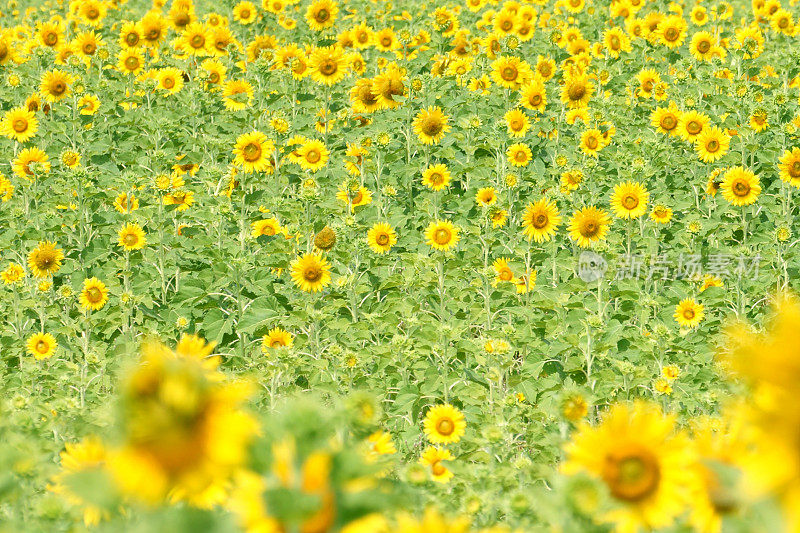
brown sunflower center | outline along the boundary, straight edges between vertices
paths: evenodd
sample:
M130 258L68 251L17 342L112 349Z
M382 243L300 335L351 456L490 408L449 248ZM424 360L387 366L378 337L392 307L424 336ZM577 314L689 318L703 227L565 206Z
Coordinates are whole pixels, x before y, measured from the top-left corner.
M99 11L97 8L91 7L86 11L86 17L90 20L94 20L98 18L99 16Z
M789 167L789 168L788 172L791 177L794 178L800 177L800 160L795 160Z
M621 44L620 40L618 36L615 35L611 37L610 42L610 48L613 50L619 50L621 46Z
M12 127L14 131L18 133L25 132L28 128L28 121L23 118L18 118L13 121Z
M124 244L128 246L132 246L136 244L138 242L138 238L136 234L132 233L126 233L123 238L123 240Z
M510 65L503 68L501 74L502 79L506 81L515 81L518 76L518 71L514 66Z
M246 8L241 10L240 15L241 18L246 20L250 18L251 14L250 10Z
M443 127L442 121L437 117L432 115L428 115L422 119L420 126L421 129L424 134L430 136L436 136L442 131Z
M697 50L702 54L704 54L708 52L711 48L711 44L708 40L704 40L699 42L697 46Z
M168 89L172 89L175 85L175 79L171 77L167 77L163 79L162 84L164 88Z
M196 49L202 48L205 44L205 38L203 35L197 34L191 38L190 43L191 46Z
M700 133L702 129L701 123L695 120L692 120L687 123L686 128L687 132L692 135L696 135Z
M664 130L669 131L674 129L677 125L677 121L674 115L669 114L662 117L660 121L660 125Z
M58 80L53 83L50 87L51 94L56 95L60 95L66 92L67 86L65 82Z
M683 316L686 320L690 320L694 319L696 314L693 308L688 308L683 311Z
M139 33L132 32L127 34L126 35L124 39L127 45L130 46L134 46L138 43L140 38L138 34Z
M568 96L570 100L575 101L579 101L585 96L586 92L586 88L581 84L572 84L568 90Z
M434 240L436 244L443 245L448 244L451 239L451 233L448 229L444 228L439 228L441 229L437 229L434 235Z
M614 496L620 499L633 502L641 500L651 495L658 487L661 477L660 467L657 459L651 451L638 444L631 444L620 447L606 455L603 467L602 476Z
M90 287L86 292L86 296L89 301L93 303L99 302L102 298L102 292L96 287Z
M324 8L318 10L315 19L318 23L323 23L329 20L330 18L330 14L328 10Z
M338 71L338 66L337 62L330 59L325 59L319 65L318 69L323 75L327 76L331 76Z
M596 220L592 219L587 220L582 224L580 232L582 236L587 237L594 237L599 232L600 226Z
M503 269L499 274L499 278L503 281L510 281L513 277L513 272L509 269Z
M586 140L585 143L587 147L588 148L592 150L596 149L599 145L599 142L597 138L593 136L589 136Z
M177 27L183 27L189 24L190 20L189 14L185 12L180 12L174 17L174 22Z
M675 41L679 38L680 34L679 30L675 28L670 27L672 28L668 28L664 33L664 36L665 40L670 41L670 42Z
M715 152L719 150L720 148L720 144L718 140L714 139L711 140L706 143L706 150L709 152Z
M732 190L735 195L739 197L746 197L750 192L751 188L749 184L743 181L738 181L733 185Z
M534 217L532 223L535 229L541 229L547 226L549 219L547 215L543 213L539 213Z
M375 240L378 245L383 246L387 245L389 243L390 239L389 235L385 233L378 234Z
M150 41L155 41L159 39L161 35L161 30L158 28L150 28L146 33L146 38Z
M47 31L49 32L44 33L42 39L45 44L50 47L55 46L58 42L58 33L51 31Z
M139 59L134 56L132 56L125 59L124 64L127 70L134 71L138 69L140 65Z
M634 195L630 194L623 197L622 204L626 209L631 210L635 209L639 204L639 198Z
M322 270L318 266L314 265L310 265L305 268L303 272L303 277L306 281L311 282L315 282L320 280L322 276Z
M49 344L45 341L43 340L39 340L36 345L36 351L41 354L47 353L49 350Z
M84 54L88 55L92 55L96 51L97 47L95 43L88 42L83 45L82 50Z
M313 164L318 163L321 159L321 154L319 150L315 149L310 149L305 156L306 161Z
M220 76L218 72L213 72L208 76L208 81L213 84L217 84L220 80Z
M451 419L447 418L443 418L437 422L436 429L438 433L442 435L447 436L451 435L455 429L455 424Z
M262 153L262 149L259 143L252 142L247 144L242 151L243 157L247 162L252 162L256 161L260 159Z

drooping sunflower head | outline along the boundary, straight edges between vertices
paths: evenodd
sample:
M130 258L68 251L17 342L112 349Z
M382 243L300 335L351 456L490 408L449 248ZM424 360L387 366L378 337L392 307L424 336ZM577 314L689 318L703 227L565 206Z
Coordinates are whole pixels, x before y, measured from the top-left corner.
M31 251L28 257L28 265L35 277L40 278L50 276L59 270L65 256L62 250L57 247L56 243L49 241L42 241Z
M423 421L423 426L424 432L429 441L434 444L446 444L458 442L464 434L466 430L466 421L462 412L450 404L441 404L433 407L429 409Z
M328 226L326 226L316 234L314 238L314 244L315 248L321 251L330 251L334 246L337 239L335 231Z

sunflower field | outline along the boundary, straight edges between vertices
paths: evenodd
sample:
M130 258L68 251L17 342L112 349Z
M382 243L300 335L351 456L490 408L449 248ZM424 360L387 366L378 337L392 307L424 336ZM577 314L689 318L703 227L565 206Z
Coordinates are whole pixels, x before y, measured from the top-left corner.
M540 532L800 532L800 291L794 193L800 186L800 6L798 0L419 0L3 0L0 10L0 432L0 532L497 533Z

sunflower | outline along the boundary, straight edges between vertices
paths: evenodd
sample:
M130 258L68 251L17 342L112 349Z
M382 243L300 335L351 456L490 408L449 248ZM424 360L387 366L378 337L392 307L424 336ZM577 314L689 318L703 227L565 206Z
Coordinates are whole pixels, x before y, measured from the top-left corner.
M422 181L424 185L435 191L439 191L445 188L450 184L451 176L447 166L443 164L429 166L424 172Z
M493 62L491 66L492 70L491 75L493 80L496 84L508 89L517 90L531 78L531 69L529 64L525 61L513 56L501 56Z
M336 198L345 204L349 204L352 213L356 207L367 205L372 202L372 193L366 188L362 186L357 186L353 188L343 187L337 191Z
M377 223L367 232L367 243L373 251L379 254L383 254L389 251L397 242L397 234L393 227L386 223Z
M320 141L314 140L306 140L297 151L297 162L303 169L315 172L325 167L329 159L330 152L326 146Z
M213 59L207 59L202 62L201 66L207 73L205 80L209 85L216 86L222 84L225 80L227 69L219 60Z
M73 169L78 168L81 163L81 155L77 152L70 150L66 150L60 154L60 159L61 163L68 168Z
M724 198L733 205L738 206L743 206L750 205L756 201L761 191L760 180L753 172L740 166L729 169L725 172L721 186L722 193Z
M84 286L80 295L80 302L83 307L88 310L100 310L108 302L108 290L105 284L95 277L84 280Z
M144 57L140 49L136 48L124 48L118 53L117 69L125 74L136 75L140 73L144 67Z
M171 68L163 68L157 71L156 75L157 85L158 89L165 91L166 95L175 94L183 88L184 84L183 73L179 69L169 67Z
M486 187L478 190L475 198L477 203L484 206L490 206L497 202L497 193L494 187Z
M520 92L520 104L527 109L543 112L545 110L547 102L546 90L543 81L537 77L525 85Z
M223 102L227 110L236 111L244 110L252 104L254 93L254 88L247 80L230 80L224 83L222 92Z
M661 43L669 48L676 48L682 45L687 35L687 23L680 15L672 15L665 18L659 22L656 31L656 35Z
M611 205L615 215L619 218L624 219L633 219L641 217L646 213L649 194L643 185L637 182L628 181L615 186L611 199Z
M331 86L343 80L347 72L347 67L343 49L338 46L316 47L309 57L309 69L311 78L318 83Z
M669 106L656 108L651 115L651 123L659 132L673 136L678 135L680 131L679 127L681 114L678 108L672 102Z
M604 31L603 36L603 44L610 57L615 58L619 57L620 53L625 52L629 52L632 50L630 38L627 35L621 28L616 27Z
M188 210L195 200L193 191L177 190L164 196L163 201L163 205L175 205L177 211L182 212Z
M42 75L40 87L40 91L43 97L49 102L54 103L59 101L69 95L70 89L70 84L73 80L72 76L55 68L54 70L46 72Z
M291 276L296 286L306 292L318 292L331 283L330 265L325 258L320 255L312 253L307 253L291 262Z
M712 58L716 49L716 40L710 32L706 31L698 31L691 39L689 47L690 52L695 59L699 61L706 61Z
M161 14L153 12L146 15L140 21L141 27L142 41L145 46L150 48L157 47L160 42L166 34L166 23Z
M433 106L420 110L415 117L413 123L413 128L419 139L424 144L429 145L438 144L450 129L448 122L449 117L444 115L440 107Z
M14 108L6 112L1 126L2 134L18 142L23 143L33 138L38 129L38 121L34 112L30 111L27 107L23 106L22 107Z
M635 531L641 528L652 530L669 527L684 510L686 493L694 480L688 475L693 459L688 440L683 433L675 433L675 417L663 415L657 406L639 401L634 405L618 404L613 406L598 426L592 426L587 422L581 422L571 441L565 446L566 458L560 469L564 473L570 475L586 472L606 485L615 508L597 517L598 521L615 523L617 531Z
M10 263L7 268L0 273L0 279L2 279L5 285L10 285L18 282L24 278L26 273L22 265L15 263Z
M524 212L522 218L522 223L523 231L529 241L534 240L538 243L551 240L562 220L560 216L556 205L554 201L543 198L534 203L529 203Z
M308 6L305 14L305 18L310 28L315 31L320 32L334 25L339 10L337 3L330 0L317 0Z
M779 159L779 163L778 168L780 172L779 176L782 181L786 182L795 187L800 187L800 148L793 148L790 150L786 150Z
M587 75L571 75L566 78L561 94L561 102L571 109L586 107L594 91L594 86L589 80Z
M657 223L662 224L668 223L672 219L673 213L672 209L665 206L661 204L656 204L653 208L650 214L650 219Z
M293 340L294 336L289 332L279 327L276 327L269 331L267 334L263 336L262 343L262 351L266 354L270 349L281 348L293 348Z
M441 404L433 407L429 409L423 421L423 426L424 432L428 439L433 444L444 444L457 443L465 433L466 427L466 423L464 415L456 408L449 404Z
M128 223L119 230L118 237L118 245L128 251L138 250L142 248L146 245L146 239L144 231L138 224Z
M530 162L532 158L532 153L530 149L526 144L521 143L517 143L508 147L506 154L509 162L512 166L521 167L527 166Z
M128 21L123 23L120 32L118 42L122 48L134 48L142 44L142 39L143 39L141 23Z
M218 369L219 357L208 357L214 348L195 336L184 336L174 350L152 340L142 346L138 363L124 378L119 388L120 402L118 420L120 432L119 446L110 452L109 469L117 485L125 495L154 505L168 496L173 501L185 500L194 505L213 505L220 503L222 487L227 486L247 456L247 449L257 429L256 421L241 408L249 396L252 388L243 383L229 381Z
M536 271L530 271L527 275L523 274L516 278L513 282L515 286L517 294L525 294L531 290L535 286L536 282L537 275Z
M507 128L508 135L512 137L524 137L530 126L530 121L523 111L518 109L508 110L504 116Z
M570 237L582 248L589 248L593 243L604 239L607 233L611 220L605 210L591 206L579 210L574 213L567 228L570 233Z
M444 251L446 251L454 247L459 242L459 228L450 222L441 220L436 220L428 225L425 231L426 243L434 249Z
M100 101L98 97L94 95L85 95L80 98L78 102L78 106L80 109L80 114L86 116L93 116L98 110L100 106Z
M248 25L254 23L258 16L258 12L256 7L251 1L241 1L234 6L233 11L233 19L243 25Z
M582 133L580 141L580 148L585 154L597 158L599 152L605 145L605 141L602 132L596 128L593 128L586 130Z
M450 451L445 449L440 449L429 445L424 451L420 459L420 464L428 467L433 480L440 483L447 483L454 475L451 471L442 464L442 461L449 461L455 459ZM429 531L428 529L418 531Z
M373 80L364 78L357 80L355 85L350 91L350 100L353 105L353 111L357 113L370 113L375 111L382 106L379 96L376 92L373 92Z
M192 22L186 26L177 42L177 48L185 53L190 55L201 56L208 55L211 44L209 38L206 27L202 23L196 22Z
M702 161L708 163L715 162L724 156L728 151L730 144L730 136L717 126L706 128L697 138L695 144L695 150Z
M495 279L493 282L493 287L500 283L514 283L515 277L512 269L509 264L509 259L505 257L500 257L495 260L492 265L496 275Z
M694 111L688 111L681 114L679 119L678 130L680 136L685 140L692 142L694 142L707 127L710 121L710 116Z
M63 43L65 28L63 21L59 20L52 20L48 22L39 23L38 26L37 36L40 43L46 47L55 49L60 47Z
M79 13L84 22L93 27L100 27L102 20L106 15L108 9L105 3L99 0L85 0L80 4Z
M284 232L284 230L276 217L272 217L270 218L256 221L251 224L251 236L255 238L262 236L274 236Z
M234 164L239 166L247 173L264 171L267 167L271 165L270 155L274 150L272 142L267 139L266 135L259 131L252 131L252 132L240 135L237 139L233 152L235 155Z
M675 308L674 317L676 321L680 326L692 329L698 326L704 317L704 307L691 298L686 298L679 303Z
M41 241L30 253L28 259L28 265L35 277L40 278L50 276L54 274L60 269L62 261L65 257L63 251L57 247L56 243L49 241Z
M379 104L382 108L391 109L398 107L404 102L397 97L402 97L407 95L407 90L403 72L394 65L390 65L386 70L373 78L371 88L378 100Z
M235 46L236 48L240 48L240 44L231 31L227 26L219 26L211 29L208 38L208 45L207 50L210 55L220 57L227 55L231 46ZM250 45L260 45L261 41L256 40ZM248 46L248 60L252 52ZM259 54L264 53L263 49L259 48Z
M26 344L28 353L36 359L41 360L52 357L56 350L57 350L58 344L54 336L49 333L40 332L34 334L29 337Z

